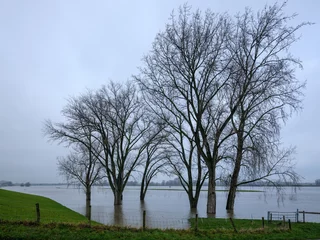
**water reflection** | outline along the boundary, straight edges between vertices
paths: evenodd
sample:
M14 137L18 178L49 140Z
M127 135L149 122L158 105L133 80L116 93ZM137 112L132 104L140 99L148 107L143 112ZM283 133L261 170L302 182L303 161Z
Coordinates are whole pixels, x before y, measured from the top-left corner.
M189 214L188 218L195 218L196 214L198 213L198 209L192 208L191 208L189 212Z
M227 212L227 217L230 218L235 218L234 210L226 210Z
M148 211L148 204L144 201L140 201L140 206L141 216L143 213L143 211Z
M114 218L113 225L119 226L123 226L124 225L124 221L123 216L124 216L123 212L122 205L115 205L114 208Z
M208 213L206 215L207 218L216 218L216 214L212 214Z

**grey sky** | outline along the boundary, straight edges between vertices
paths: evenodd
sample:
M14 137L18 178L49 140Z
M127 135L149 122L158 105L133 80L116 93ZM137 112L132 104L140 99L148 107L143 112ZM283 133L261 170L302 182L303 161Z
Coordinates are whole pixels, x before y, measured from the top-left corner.
M60 112L68 97L82 92L87 88L97 88L111 79L115 81L124 81L137 72L137 67L141 65L141 57L149 51L156 34L165 26L172 11L182 5L185 1L154 0L132 1L88 1L68 0L54 1L32 0L28 1L10 0L0 0L0 180L10 180L14 182L58 182L63 180L57 175L56 157L67 152L63 147L48 143L41 131L44 119L61 120ZM305 93L304 110L290 119L282 132L283 140L287 145L297 145L297 170L308 182L320 177L320 148L318 144L320 129L318 122L320 115L320 82L317 78L320 74L320 17L319 13L320 1L314 0L290 0L286 8L287 14L298 13L298 17L291 23L296 24L303 21L315 22L315 25L306 27L301 30L301 40L294 45L291 52L303 61L304 69L297 71L297 77L302 80L308 80ZM232 14L243 11L246 5L255 10L275 1L240 0L218 0L198 1L187 1L194 9L198 8L204 10L209 8L217 12L228 12Z

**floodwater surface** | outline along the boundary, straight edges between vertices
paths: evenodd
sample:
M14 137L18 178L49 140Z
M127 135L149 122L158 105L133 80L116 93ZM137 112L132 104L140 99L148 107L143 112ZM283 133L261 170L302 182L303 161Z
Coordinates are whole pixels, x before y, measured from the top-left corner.
M196 212L201 217L209 217L206 213L206 204L207 192L202 190L198 204L198 208L195 212L190 210L187 194L183 191L181 187L150 187L143 203L139 200L139 187L127 187L124 192L123 197L123 206L113 206L113 195L111 189L102 187L93 187L92 192L92 219L99 222L110 225L120 225L138 227L142 227L142 219L143 211L146 211L146 223L147 227L167 228L189 228L188 218L195 217ZM280 199L276 192L266 188L251 187L241 188L242 190L261 190L261 192L238 192L236 199L233 217L237 218L256 219L267 218L267 211L291 212L300 211L320 212L320 187L302 187L299 189L285 188L285 194ZM16 186L14 187L5 187L9 190L40 195L50 198L82 214L85 214L85 195L82 189L74 188L63 186L40 186L22 187ZM217 210L216 217L222 218L226 218L230 216L225 209L227 196L227 192L217 192ZM320 215L306 215L306 221L320 222ZM221 190L225 190L225 187L217 187Z

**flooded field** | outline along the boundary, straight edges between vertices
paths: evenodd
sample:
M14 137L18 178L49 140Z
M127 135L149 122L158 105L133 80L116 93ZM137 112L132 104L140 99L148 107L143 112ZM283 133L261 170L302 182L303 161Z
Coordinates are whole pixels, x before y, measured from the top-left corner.
M186 193L179 187L150 187L143 204L139 199L139 188L135 187L127 187L124 193L122 206L113 206L113 195L111 189L100 187L94 187L92 191L92 219L105 224L114 225L121 225L139 227L142 225L142 216L144 209L146 212L146 218L147 226L151 227L168 228L186 228L189 226L188 219L195 216L196 211L190 211L188 199ZM252 187L241 188L249 190L260 190L264 192L238 192L235 205L235 211L233 216L236 218L257 219L267 216L267 211L281 211L285 212L306 211L320 212L320 188L316 187L303 187L299 189L286 188L286 194L280 200L275 192L264 188ZM42 186L20 187L8 187L5 189L21 192L35 194L48 197L82 214L85 214L85 197L83 190L64 186ZM217 212L216 217L223 218L227 218L228 214L225 209L227 194L226 192L217 192ZM197 212L200 217L207 217L206 210L206 199L207 195L206 191L202 191L199 200ZM320 215L306 215L306 221L320 222ZM225 187L219 187L220 190L225 190Z

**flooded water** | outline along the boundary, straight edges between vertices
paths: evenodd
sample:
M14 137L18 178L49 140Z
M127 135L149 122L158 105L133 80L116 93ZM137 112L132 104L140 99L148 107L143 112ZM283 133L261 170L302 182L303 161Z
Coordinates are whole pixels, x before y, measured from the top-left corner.
M188 219L198 213L199 217L207 217L206 210L206 201L207 195L206 191L201 192L197 212L190 211L188 199L186 194L180 187L149 187L144 204L139 201L139 188L135 187L127 187L123 194L123 206L113 206L113 195L111 189L99 187L94 187L92 191L92 219L99 222L110 225L118 225L142 227L142 216L144 209L146 212L146 224L148 227L167 228L186 228L189 226ZM261 190L265 192L238 192L235 205L234 218L256 219L267 218L267 211L279 211L286 212L305 211L320 212L320 187L303 187L295 191L291 188L287 188L283 199L280 202L275 192L262 188L255 188L250 187L241 189L254 190ZM8 190L16 191L34 194L48 197L82 214L85 214L85 196L83 190L62 186L42 186L20 187L7 187ZM216 217L223 218L227 218L228 214L225 209L227 194L226 192L217 192L217 212ZM320 215L306 215L306 221L320 222ZM220 187L220 191L226 188Z

